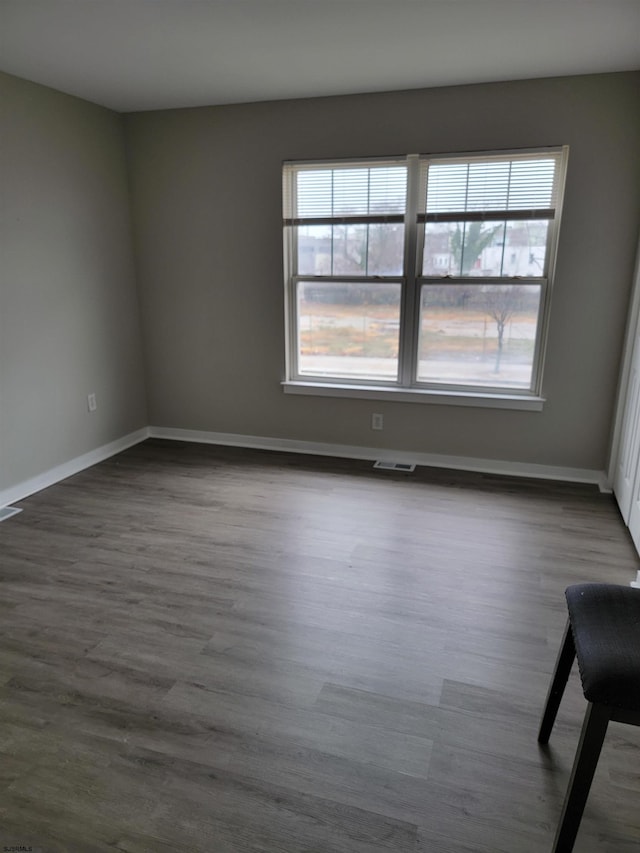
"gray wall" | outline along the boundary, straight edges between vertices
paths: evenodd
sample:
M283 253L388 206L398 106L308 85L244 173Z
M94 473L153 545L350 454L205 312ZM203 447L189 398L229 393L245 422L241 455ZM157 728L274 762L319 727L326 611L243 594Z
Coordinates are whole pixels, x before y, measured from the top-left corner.
M135 282L122 118L107 110L2 73L0 81L2 148L2 201L0 315L0 492L147 425L138 305ZM97 394L98 410L92 415L87 412L87 393Z
M150 421L153 425L509 460L519 462L601 469L605 467L640 213L640 114L637 110L639 74L617 74L516 82L392 93L134 114L126 117L143 317ZM538 413L444 406L285 396L280 386L284 368L281 212L281 165L283 160L529 147L568 144L571 148L544 382L545 407ZM385 414L385 432L373 432L369 427L372 410Z
M0 492L148 424L161 426L507 460L599 469L605 466L640 213L640 120L637 103L639 75L622 74L139 114L125 117L17 78L0 75L3 174L0 310ZM572 146L544 385L547 402L542 413L286 396L279 385L284 370L281 211L281 165L283 160L556 145ZM125 160L125 138L128 147L143 328L140 332ZM371 411L385 413L384 433L369 430ZM97 393L98 412L87 413L86 394ZM150 412L146 411L143 355Z

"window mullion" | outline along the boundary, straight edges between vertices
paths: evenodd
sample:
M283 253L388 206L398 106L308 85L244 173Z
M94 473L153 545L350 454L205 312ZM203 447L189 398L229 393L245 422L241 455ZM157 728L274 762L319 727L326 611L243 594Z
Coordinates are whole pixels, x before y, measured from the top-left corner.
M418 305L417 282L418 213L419 203L419 179L420 161L418 155L409 155L407 159L407 201L405 213L404 278L404 287L402 297L400 325L401 330L399 348L399 383L403 386L412 386L416 375L417 341L417 321Z

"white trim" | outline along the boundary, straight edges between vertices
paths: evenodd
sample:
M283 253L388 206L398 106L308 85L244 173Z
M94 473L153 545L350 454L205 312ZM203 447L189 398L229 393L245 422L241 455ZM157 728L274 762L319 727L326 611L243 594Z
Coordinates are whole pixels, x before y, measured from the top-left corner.
M541 411L545 401L544 397L529 395L503 394L484 394L480 392L444 391L437 391L430 389L413 389L385 386L347 385L336 383L321 383L298 381L282 381L281 385L285 394L333 397L344 397L373 400L490 408L530 411Z
M501 460L402 451L398 450L335 444L278 438L150 426L149 437L188 442L242 447L305 454L357 459L405 462L428 467L437 467L508 476L591 484L601 486L604 482L604 472L597 470L512 462Z
M622 365L619 376L613 425L607 471L607 478L611 484L615 483L616 472L619 460L620 449L629 379L633 357L634 342L637 334L637 328L640 321L640 238L639 238L634 270L630 303L627 319L624 341Z
M301 372L300 327L298 291L300 284L319 281L328 284L356 281L360 284L390 284L399 276L382 275L344 276L337 273L303 275L299 268L297 231L298 225L322 223L331 226L346 219L333 210L333 188L327 196L323 191L311 205L317 215L298 210L296 174L315 169L339 170L343 168L364 169L393 163L406 169L406 192L404 210L404 245L398 337L397 374L399 392L415 392L411 384L419 372L421 293L424 286L434 284L456 287L460 283L477 286L485 284L539 284L540 295L528 399L522 406L499 403L498 407L533 411L542 409L542 377L550 318L550 306L569 150L567 145L509 151L476 151L469 154L411 154L378 161L368 158L333 161L286 161L283 165L283 227L285 302L285 346L286 386L303 387L310 374ZM544 263L539 275L512 276L504 274L502 262L499 275L465 276L461 268L456 275L435 276L422 273L425 226L422 216L435 216L436 221L469 221L486 215L505 225L514 216L534 215L537 210L547 223ZM508 164L542 161L553 161L553 176L548 208L542 208L534 192L529 198L530 210L511 210L509 197L503 199L504 206L494 210L490 203L486 210L467 209L466 198L459 211L459 199L447 197L445 207L428 210L428 186L430 170L444 164L484 164L501 161ZM472 391L478 390L477 397L468 393L468 384L451 382L443 391L444 399L434 399L441 389L436 383L431 383L432 402L454 405L493 406L482 401L488 398L481 385L470 383ZM368 210L354 218L363 225L376 221L377 215ZM333 388L346 384L334 373L321 383ZM522 396L516 387L511 387L512 394L501 394L499 386L494 397L502 400L511 395L515 401ZM329 215L323 207L323 203L330 204ZM353 387L367 384L354 380ZM403 401L416 401L416 397L410 396ZM385 399L368 395L367 399Z
M425 466L518 477L581 483L597 485L603 493L612 491L605 472L597 470L512 462L511 461L402 451L398 450L248 435L150 426L138 430L0 492L0 508L18 502L83 470L101 462L149 438L157 438L195 443L211 444L315 455L376 461L393 461Z
M7 520L12 517L22 512L22 509L17 507L5 507L0 509L0 522Z
M149 427L144 427L62 464L7 489L0 491L0 507L8 506L61 481L81 471L107 459L124 450L147 439L149 435Z
M602 493L607 494L613 494L613 488L612 484L607 475L607 471L601 471L600 474L600 478L598 483L599 489Z

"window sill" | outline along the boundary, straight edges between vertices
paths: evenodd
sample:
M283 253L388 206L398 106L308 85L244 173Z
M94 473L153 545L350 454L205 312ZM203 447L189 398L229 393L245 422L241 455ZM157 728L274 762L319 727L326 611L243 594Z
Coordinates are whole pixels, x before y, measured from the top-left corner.
M282 381L282 388L286 394L373 400L472 407L493 408L527 411L542 411L545 398L531 395L505 394L484 394L480 392L464 392L442 391L374 386L358 386L335 383L320 383L300 381Z

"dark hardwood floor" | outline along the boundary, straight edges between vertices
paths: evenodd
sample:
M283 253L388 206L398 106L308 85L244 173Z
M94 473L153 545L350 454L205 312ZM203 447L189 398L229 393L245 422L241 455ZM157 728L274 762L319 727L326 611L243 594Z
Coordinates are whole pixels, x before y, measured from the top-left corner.
M545 853L550 849L586 705L574 671L548 749L537 746L537 727L565 621L564 588L575 581L628 582L634 577L638 560L612 499L594 488L422 469L409 476L371 470L370 463L150 441L21 502L22 513L0 524L0 845L30 845L34 851L125 851L129 853L383 853ZM611 724L576 845L576 853L628 853L640 850L640 729Z

